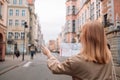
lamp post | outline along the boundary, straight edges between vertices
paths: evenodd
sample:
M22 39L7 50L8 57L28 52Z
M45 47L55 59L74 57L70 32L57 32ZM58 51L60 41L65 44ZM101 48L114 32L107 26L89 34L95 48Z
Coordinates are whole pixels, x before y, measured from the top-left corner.
M23 46L23 50L22 61L24 61L24 54L25 42L25 37L26 39L25 32L25 28L29 27L28 26L26 21L24 24L24 37Z

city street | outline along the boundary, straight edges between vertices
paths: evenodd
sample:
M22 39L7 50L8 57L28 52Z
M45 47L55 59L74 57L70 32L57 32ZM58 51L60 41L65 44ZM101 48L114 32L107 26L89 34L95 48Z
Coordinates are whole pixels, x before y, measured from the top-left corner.
M0 0L0 80L72 80L72 76L74 80L83 79L97 80L110 79L112 72L118 80L120 80L120 9L120 0ZM67 62L61 66L58 65L58 68L62 70L63 69L63 73L65 73L64 71L68 71L71 76L54 74L51 72L47 66L47 57L50 57L49 52L46 48L47 47L50 51L60 62L64 61L68 57L76 55L74 59L68 59L68 62ZM50 65L54 70L56 66L52 65ZM42 52L48 56L42 55ZM113 62L111 65L111 60ZM76 54L80 53L81 55Z
M47 58L42 54L39 54L35 55L33 60L27 60L29 61L24 64L20 65L20 66L13 69L1 75L0 76L0 80L71 80L71 77L70 76L62 75L56 75L52 74L50 70L48 68L46 62Z

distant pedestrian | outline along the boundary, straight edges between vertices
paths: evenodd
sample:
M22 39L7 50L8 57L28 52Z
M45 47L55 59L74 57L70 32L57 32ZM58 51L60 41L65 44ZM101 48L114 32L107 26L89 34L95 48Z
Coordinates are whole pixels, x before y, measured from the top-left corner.
M82 28L80 35L80 38L82 46L81 52L78 54L69 58L65 61L61 63L53 56L48 48L44 46L42 46L42 51L48 58L48 66L51 71L55 74L66 74L72 76L73 80L115 80L114 76L111 74L113 73L112 70L113 69L112 64L112 58L110 50L108 49L106 37L103 26L100 22L96 21L90 21L92 22L87 22Z
M17 58L20 56L20 53L18 49L15 51L15 54Z
M31 59L33 59L35 52L35 47L33 43L30 48L30 51Z

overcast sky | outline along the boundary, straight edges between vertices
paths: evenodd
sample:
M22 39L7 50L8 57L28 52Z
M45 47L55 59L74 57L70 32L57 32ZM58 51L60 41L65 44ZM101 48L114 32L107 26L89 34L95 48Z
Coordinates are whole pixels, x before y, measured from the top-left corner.
M55 40L60 32L61 32L61 27L64 26L65 22L65 16L66 12L64 11L66 11L65 4L65 0L36 0L35 3L35 11L39 17L39 22L40 20L39 24L40 22L42 32L44 36L45 41L47 42L47 41L52 39L52 40L54 39Z

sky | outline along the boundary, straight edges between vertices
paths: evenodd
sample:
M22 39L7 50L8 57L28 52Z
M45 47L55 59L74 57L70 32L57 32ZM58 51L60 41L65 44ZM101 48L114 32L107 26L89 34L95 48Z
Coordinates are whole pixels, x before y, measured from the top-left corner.
M62 30L62 26L66 25L65 24L65 16L66 12L64 11L66 11L65 4L65 0L36 0L35 3L35 11L39 17L39 22L41 26L41 30L43 34L45 42L48 42L50 40L56 40L56 39L61 31Z

